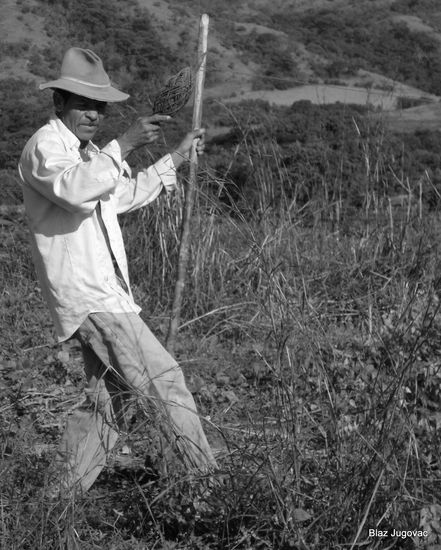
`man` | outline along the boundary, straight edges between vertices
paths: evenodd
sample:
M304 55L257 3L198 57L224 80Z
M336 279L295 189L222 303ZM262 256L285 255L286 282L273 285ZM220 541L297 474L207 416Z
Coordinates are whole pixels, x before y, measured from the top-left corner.
M57 455L61 467L62 489L69 491L76 488L86 491L95 481L125 424L125 415L129 396L136 396L148 408L156 410L155 416L166 417L167 433L173 433L178 453L189 468L209 469L216 464L202 428L192 396L186 386L181 369L156 339L139 316L140 309L134 302L130 288L126 256L117 215L148 205L163 191L170 192L176 187L176 169L187 159L193 142L199 155L204 151L203 129L189 132L175 150L134 176L125 160L131 151L157 141L160 125L171 117L156 115L140 118L121 135L99 150L92 141L104 117L106 103L124 101L128 96L112 86L99 57L90 50L71 48L65 53L59 79L40 85L40 89L53 89L55 115L29 139L18 164L23 187L24 200L30 231L32 252L38 278L60 342L75 336L82 346L87 382L88 406L79 408L69 419Z

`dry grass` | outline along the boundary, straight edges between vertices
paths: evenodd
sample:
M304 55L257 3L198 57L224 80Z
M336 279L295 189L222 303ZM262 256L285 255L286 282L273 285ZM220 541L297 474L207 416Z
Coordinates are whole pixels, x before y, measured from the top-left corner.
M375 186L385 168L365 143L366 184L362 209L351 214L337 188L328 182L309 204L299 204L296 195L287 196L281 183L286 177L274 144L269 143L248 158L255 177L255 197L223 204L215 197L232 184L213 178L209 170L201 174L189 276L186 289L185 320L178 352L202 415L211 417L206 426L211 439L223 442L229 452L220 460L223 482L208 492L206 480L190 478L177 470L153 479L145 469L139 472L105 471L85 500L67 503L48 503L45 497L45 475L51 459L50 447L36 454L37 442L57 440L62 421L47 429L52 412L73 406L81 383L76 352L49 360L49 350L34 347L46 341L32 336L43 316L32 313L25 299L33 285L20 223L9 228L9 244L0 251L8 256L2 264L3 297L2 332L6 337L1 359L6 389L1 405L3 416L0 464L0 547L15 550L49 548L213 549L436 548L441 542L439 523L441 468L438 451L441 420L438 408L441 380L439 369L439 214L426 211L422 199L392 201ZM171 301L183 197L179 196L124 220L136 293L155 329L161 333ZM151 428L141 414L131 436L138 453L144 453ZM370 536L370 530L427 530L427 536L388 537ZM63 372L63 394L44 397L43 388L54 387ZM28 334L27 353L15 336ZM12 376L11 361L27 384ZM381 144L381 136L369 143Z

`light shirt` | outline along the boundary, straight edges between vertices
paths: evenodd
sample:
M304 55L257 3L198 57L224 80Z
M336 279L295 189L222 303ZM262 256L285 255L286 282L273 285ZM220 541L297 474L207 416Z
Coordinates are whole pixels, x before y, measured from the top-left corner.
M176 187L176 170L170 154L165 156L148 168L141 171L133 178L129 165L121 159L121 152L118 142L114 139L100 151L91 141L83 151L78 139L57 116L52 116L48 123L37 131L26 144L19 163L19 171L23 186L24 204L30 230L31 248L38 279L56 329L58 342L70 338L90 313L97 312L130 313L141 311L135 303L130 288L127 260L117 215L135 210L153 201L164 188L168 192ZM122 282L118 281L115 265Z

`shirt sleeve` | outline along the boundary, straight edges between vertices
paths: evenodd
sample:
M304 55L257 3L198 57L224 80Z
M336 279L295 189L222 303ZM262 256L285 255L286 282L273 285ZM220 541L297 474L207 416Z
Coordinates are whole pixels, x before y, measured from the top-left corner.
M94 210L99 199L106 194L114 190L123 171L119 146L115 140L111 142L89 160L85 161L68 151L56 135L48 135L43 139L38 139L29 143L22 155L19 166L19 170L23 181L49 200L68 211L88 214Z
M177 186L176 169L170 154L167 154L152 165L142 170L133 178L131 174L131 170L127 164L123 161L123 168L126 176L121 179L115 191L117 199L117 214L134 211L150 203L156 199L163 189L170 194Z

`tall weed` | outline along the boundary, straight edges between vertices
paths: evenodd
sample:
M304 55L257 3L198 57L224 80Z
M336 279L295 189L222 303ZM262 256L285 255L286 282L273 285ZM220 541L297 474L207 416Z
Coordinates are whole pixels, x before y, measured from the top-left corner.
M382 128L371 127L369 136L358 130L365 174L361 207L357 209L338 181L325 181L313 196L298 195L302 182L290 179L277 143L248 135L240 145L254 189L244 193L235 182L201 166L193 224L193 236L182 323L180 354L204 363L204 369L188 369L191 376L199 377L194 392L202 414L210 414L209 434L223 441L227 449L220 461L223 482L204 493L194 480L177 471L154 483L145 477L99 483L86 500L76 504L75 514L61 514L49 507L46 515L31 512L12 483L2 490L2 541L13 549L19 530L34 538L37 548L104 545L109 548L215 548L219 549L385 547L419 548L440 543L438 499L441 472L438 452L441 418L438 408L441 380L438 363L440 323L439 306L439 215L429 210L423 198L431 182L421 179L418 196L404 174L393 174L382 146ZM184 178L181 192L173 198L161 198L156 206L122 220L129 249L135 293L154 329L163 330L172 299L185 188ZM412 530L422 528L428 535L386 540L370 535L370 530ZM12 476L11 445L3 446L2 474ZM405 191L400 197L389 192L387 182L395 178ZM306 163L298 168L304 182L314 167ZM221 361L226 374L216 370Z

